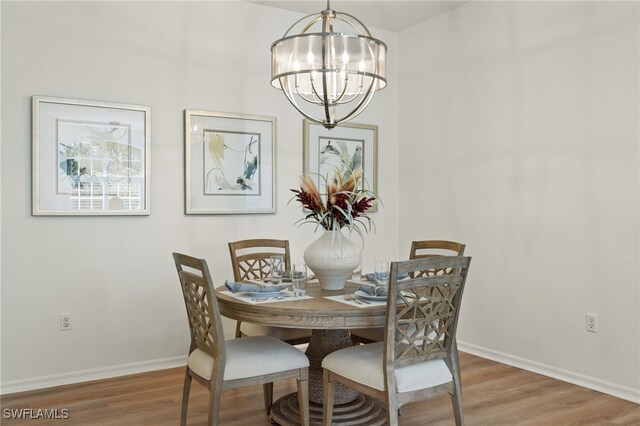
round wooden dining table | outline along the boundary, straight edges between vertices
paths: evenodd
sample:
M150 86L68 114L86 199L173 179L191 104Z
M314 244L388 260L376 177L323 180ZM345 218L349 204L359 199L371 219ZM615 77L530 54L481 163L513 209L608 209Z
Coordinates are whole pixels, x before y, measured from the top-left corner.
M382 304L355 306L324 298L328 296L337 296L354 293L358 285L349 281L343 290L335 291L322 290L317 282L309 281L306 293L313 298L307 299L289 298L271 303L248 303L225 293L226 287L222 286L217 289L216 294L221 315L232 319L264 325L291 328L307 328L313 331L306 353L310 361L309 378L310 420L312 425L322 425L322 359L331 352L352 345L349 329L377 327L384 326L386 306ZM379 401L338 384L332 423L364 424L371 425L385 424L386 416L384 408ZM272 407L271 414L272 420L282 425L300 425L299 412L296 392L278 399Z

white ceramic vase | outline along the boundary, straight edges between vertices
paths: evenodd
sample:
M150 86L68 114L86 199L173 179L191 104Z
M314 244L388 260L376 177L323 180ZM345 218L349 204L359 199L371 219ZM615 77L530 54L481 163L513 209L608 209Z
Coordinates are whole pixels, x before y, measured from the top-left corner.
M358 246L346 237L339 231L332 231L326 230L321 237L309 245L304 253L304 259L306 264L313 272L318 279L323 290L343 290L347 280L351 277L354 270L361 262L361 251Z

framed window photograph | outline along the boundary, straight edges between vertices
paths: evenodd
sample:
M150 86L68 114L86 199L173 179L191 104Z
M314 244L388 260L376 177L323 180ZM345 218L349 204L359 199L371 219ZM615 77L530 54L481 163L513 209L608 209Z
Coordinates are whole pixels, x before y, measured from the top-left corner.
M351 123L342 124L330 130L322 126L305 119L303 125L303 172L312 174L316 184L323 196L326 192L326 181L331 181L336 172L344 174L349 174L359 169L362 171L364 189L370 190L377 194L377 139L378 130L377 126ZM377 199L373 205L371 211L377 211Z
M150 107L144 106L41 96L32 96L32 212L33 216L70 215L150 215Z
M276 213L276 194L275 190L276 174L276 139L275 135L276 117L271 117L191 110L185 110L185 214L235 214Z

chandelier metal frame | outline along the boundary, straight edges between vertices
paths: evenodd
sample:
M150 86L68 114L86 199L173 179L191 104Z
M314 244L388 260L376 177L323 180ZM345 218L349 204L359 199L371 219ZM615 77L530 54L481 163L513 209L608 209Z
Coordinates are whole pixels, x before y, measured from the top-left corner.
M328 0L326 9L318 14L307 15L294 23L287 31L282 38L275 41L271 46L272 60L272 71L271 86L281 89L289 101L304 117L329 129L336 127L339 123L353 119L367 107L376 91L386 87L386 55L387 47L385 43L373 37L365 25L352 15L332 10ZM337 29L338 25L355 33ZM298 33L292 34L296 28L302 28ZM319 31L314 29L320 25Z

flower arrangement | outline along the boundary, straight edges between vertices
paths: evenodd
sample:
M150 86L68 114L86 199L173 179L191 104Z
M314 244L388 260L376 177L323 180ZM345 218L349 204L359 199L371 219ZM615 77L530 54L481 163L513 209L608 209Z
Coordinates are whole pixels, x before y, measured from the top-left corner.
M321 195L311 175L307 174L302 175L300 189L290 189L296 195L291 199L295 199L310 212L296 223L314 223L326 230L338 230L346 227L361 234L361 229L368 233L374 225L366 213L372 206L372 202L378 198L373 192L362 188L362 169L360 168L354 171L348 170L344 172L337 170L333 178L329 179L319 176L326 183L326 197Z

